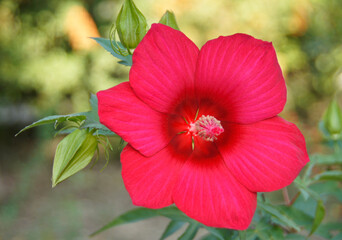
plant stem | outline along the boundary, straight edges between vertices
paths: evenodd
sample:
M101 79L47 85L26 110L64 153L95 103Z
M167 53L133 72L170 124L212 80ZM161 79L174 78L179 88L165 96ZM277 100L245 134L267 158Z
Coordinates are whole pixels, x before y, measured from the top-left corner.
M297 199L300 195L300 193L299 191L291 201L289 205L290 206L292 206Z
M246 231L239 231L239 240L246 240Z
M285 203L285 205L289 206L290 204L290 200L288 192L287 187L286 187L282 189L283 196Z

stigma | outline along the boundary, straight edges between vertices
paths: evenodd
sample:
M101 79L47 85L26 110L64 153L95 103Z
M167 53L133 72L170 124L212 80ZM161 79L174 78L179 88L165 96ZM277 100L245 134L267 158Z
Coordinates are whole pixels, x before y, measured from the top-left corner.
M191 124L190 122L189 131L193 136L200 137L206 141L208 141L212 142L217 139L217 138L220 134L224 132L224 130L221 124L221 122L214 117L209 115L205 116L206 115L202 115L196 122L192 123Z

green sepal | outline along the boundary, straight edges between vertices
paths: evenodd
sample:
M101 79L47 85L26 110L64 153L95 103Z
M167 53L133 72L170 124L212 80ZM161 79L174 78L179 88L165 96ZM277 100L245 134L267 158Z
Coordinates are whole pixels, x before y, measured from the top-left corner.
M68 135L58 144L55 155L54 160L52 178L52 188L62 181L78 172L87 166L91 161L94 155L97 148L97 140L93 133L88 131L87 129L77 129Z
M176 30L180 30L176 21L176 20L175 16L173 12L167 10L162 17L159 22L160 23L168 26L171 27Z

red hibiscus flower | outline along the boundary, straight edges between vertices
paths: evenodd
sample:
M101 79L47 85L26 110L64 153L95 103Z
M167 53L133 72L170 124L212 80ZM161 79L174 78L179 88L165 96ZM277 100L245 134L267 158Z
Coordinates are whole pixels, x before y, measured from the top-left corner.
M99 117L101 122L128 142L121 155L122 177L134 204L150 208L162 208L174 203L181 210L190 217L208 226L229 228L241 230L249 226L256 208L256 192L264 192L277 190L290 184L309 160L306 149L304 137L295 125L284 120L276 115L282 111L286 101L286 88L283 76L272 44L241 34L217 38L206 43L201 50L181 32L160 24L154 24L134 52L129 80L110 89L98 92Z

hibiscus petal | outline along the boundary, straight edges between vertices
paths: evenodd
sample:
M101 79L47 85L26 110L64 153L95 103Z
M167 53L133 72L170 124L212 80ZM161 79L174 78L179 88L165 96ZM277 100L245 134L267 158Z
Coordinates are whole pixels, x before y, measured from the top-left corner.
M225 124L224 128L228 131L227 138L218 142L218 148L225 161L227 166L235 177L239 181L251 191L256 192L266 192L280 189L290 184L298 175L300 171L309 160L306 148L304 137L295 125L279 117L275 117L270 119L247 125L231 124Z
M185 96L192 96L194 88L194 75L197 57L199 50L196 45L181 32L161 24L153 24L151 28L135 50L133 56L133 64L130 73L130 83L134 91L140 99L153 108L159 111L167 113L171 110L178 104L180 100L185 98Z
M147 156L151 156L166 146L170 141L172 136L168 134L167 116L152 109L138 98L137 97L132 90L128 82L124 82L112 88L97 93L98 101L98 113L100 118L100 122L106 126L111 130L122 137L126 141L143 154Z
M221 37L210 41L205 44L200 51L195 77L195 86L197 95L203 98L208 98L226 108L228 114L225 120L240 123L251 123L275 116L282 111L286 101L286 88L284 79L273 47L271 43L258 40L250 36L243 34L236 34L228 37Z
M150 157L145 157L135 150L128 144L121 153L122 173L123 180L127 190L132 198L133 204L140 206L151 208L160 208L165 207L173 203L172 195L172 191L174 187L178 173L183 164L186 159L181 155L176 154L171 147L167 147Z
M256 207L256 193L253 193L248 190L234 178L226 166L221 156L217 153L214 157L208 158L203 158L196 156L186 161L182 169L179 174L179 178L173 192L173 199L178 208L190 217L208 226L234 229L241 230L248 228L254 214Z

